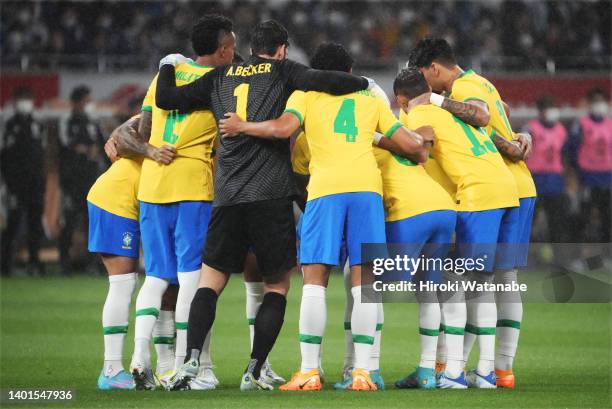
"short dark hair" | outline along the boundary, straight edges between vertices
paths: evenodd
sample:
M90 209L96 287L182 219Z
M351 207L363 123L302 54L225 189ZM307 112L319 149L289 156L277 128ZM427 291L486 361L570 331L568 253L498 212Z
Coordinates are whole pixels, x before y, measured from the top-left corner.
M405 96L411 99L430 91L428 84L423 75L417 67L408 67L400 71L394 81L393 86L394 94Z
M288 33L284 26L274 20L267 20L256 25L251 32L251 50L254 55L262 54L266 54L270 55L274 54L279 46L285 45L289 45L288 38Z
M14 91L13 98L16 99L32 99L34 96L33 92L31 88L27 86L20 86Z
M197 55L200 56L213 54L220 46L219 42L222 34L228 34L232 32L233 28L233 24L231 20L221 15L215 14L206 14L199 19L194 25L192 29L191 36L192 47Z
M444 38L425 38L420 41L414 49L409 53L408 66L414 66L419 68L428 67L435 61L446 66L451 66L456 65L456 59L453 51L449 43Z
M90 95L91 91L91 90L88 86L84 85L80 85L75 87L72 91L70 95L70 99L72 103L78 103L83 101L86 97Z
M312 57L311 62L311 68L322 70L333 70L346 72L350 72L354 62L354 60L344 46L338 43L330 42L319 44Z
M594 87L596 88L591 88L587 93L586 95L587 101L592 101L596 99L596 98L600 96L604 98L605 100L606 96L605 93L603 89L598 87Z
M554 99L549 95L544 95L539 98L536 102L536 106L539 111L543 111L548 108L554 107L555 103L554 104Z

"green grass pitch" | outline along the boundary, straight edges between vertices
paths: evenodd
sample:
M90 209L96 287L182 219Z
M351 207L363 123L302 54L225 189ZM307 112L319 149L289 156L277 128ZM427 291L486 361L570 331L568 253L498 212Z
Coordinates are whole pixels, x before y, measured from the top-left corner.
M274 392L242 393L238 390L240 376L248 360L248 329L244 313L244 287L239 276L232 279L220 300L212 343L212 354L221 386L218 390L205 392L99 392L95 388L102 361L101 311L108 282L102 278L1 279L1 353L0 388L62 388L76 390L76 399L68 403L24 403L11 405L18 408L35 407L162 408L227 407L256 408L337 408L518 408L610 408L610 340L611 312L609 304L532 304L526 305L519 351L515 366L517 390L418 391L394 390L393 381L411 371L418 362L417 306L408 304L386 304L382 354L382 371L389 390L373 393L342 392L331 390L331 384L339 378L343 359L343 313L344 293L341 277L333 276L328 294L328 323L323 345L324 365L328 381L323 392L289 393ZM301 280L295 277L289 300L284 328L271 355L272 366L287 378L299 366L298 321ZM130 325L124 361L127 366L132 349L133 325ZM2 407L12 406L4 401Z

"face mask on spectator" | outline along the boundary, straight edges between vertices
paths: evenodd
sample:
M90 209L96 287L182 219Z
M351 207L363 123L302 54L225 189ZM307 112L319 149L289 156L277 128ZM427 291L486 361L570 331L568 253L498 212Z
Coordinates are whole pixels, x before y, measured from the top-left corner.
M560 112L558 108L549 108L544 111L544 118L546 122L551 124L555 123L559 120L560 116Z
M84 112L88 115L93 115L95 111L96 108L95 103L91 102L89 102L85 105L84 110Z
M16 111L22 114L28 114L32 112L34 107L34 103L33 100L29 99L21 99L16 102Z
M589 111L592 115L600 117L605 116L608 112L608 104L604 101L599 101L594 103L589 106Z

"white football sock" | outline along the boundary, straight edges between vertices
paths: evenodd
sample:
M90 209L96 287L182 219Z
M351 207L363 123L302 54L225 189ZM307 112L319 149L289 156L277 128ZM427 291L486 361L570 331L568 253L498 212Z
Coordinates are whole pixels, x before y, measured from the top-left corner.
M152 332L153 338L153 342L155 347L157 358L156 372L159 374L163 374L173 369L174 367L175 352L174 348L175 340L175 330L174 311L166 310L161 310L158 317Z
M470 333L477 336L480 352L477 370L481 375L488 375L494 368L495 342L495 333L497 317L497 313L494 296L494 293L490 291L483 291L473 295L471 299L467 301L467 314L466 335ZM482 274L476 273L472 276L479 282L492 282L493 274ZM464 349L466 348L466 344L464 340ZM464 350L464 358L466 354Z
M441 309L444 322L443 326L446 350L446 374L451 378L457 378L463 371L465 366L463 354L464 342L464 333L467 315L466 306L463 292L461 291L456 293L448 300L442 303Z
M382 335L382 331L384 323L384 311L382 303L377 303L377 319L376 330L374 338L374 344L372 345L372 349L371 356L369 362L369 370L372 371L379 370L380 364L380 356Z
M132 367L139 363L147 368L151 368L149 343L150 343L153 328L159 315L162 297L169 284L167 281L156 277L147 276L140 290L136 300L135 339L135 344L134 353L132 359Z
M351 327L353 335L353 341L355 350L354 367L369 370L369 362L372 352L372 346L374 342L374 337L376 330L376 325L378 313L378 307L377 303L361 303L362 298L361 294L363 286L354 286L351 290L353 296L354 302L351 318Z
M135 288L137 277L137 273L130 273L126 274L116 275L109 276L109 287L105 303L103 308L102 319L104 338L104 375L111 377L115 375L124 369L122 364L124 341L128 330L129 312L131 298Z
M440 325L440 305L436 302L424 302L419 304L419 328L421 351L419 366L425 368L435 369L435 365L437 345Z
M318 285L305 284L303 288L300 310L299 329L300 346L302 362L301 365L301 371L306 372L313 369L318 369L320 364L320 348L325 329L326 321L326 288Z
M211 339L213 331L213 327L211 327L205 339L199 358L200 366L203 367L212 367L212 361L210 349Z
M255 318L257 314L259 308L263 300L264 292L264 286L263 282L244 282L245 286L246 294L246 316L249 327L250 337L250 348L252 349L253 344L254 332Z
M354 360L354 346L352 338L351 323L351 318L354 300L353 299L351 289L351 279L349 262L347 262L344 267L344 281L346 296L346 300L344 314L344 342L345 352L343 370L353 368Z
M523 309L520 292L496 292L497 306L497 328L496 332L497 340L497 351L495 359L495 369L506 370L512 369L513 361L516 354L518 343L523 312ZM517 269L512 270L496 272L495 277L495 282L509 284L518 282Z
M176 324L176 337L175 360L175 368L179 368L184 362L186 354L187 344L187 331L190 306L198 287L200 276L200 270L188 272L178 272L179 289L177 297L175 320ZM208 351L201 351L201 355L210 353Z

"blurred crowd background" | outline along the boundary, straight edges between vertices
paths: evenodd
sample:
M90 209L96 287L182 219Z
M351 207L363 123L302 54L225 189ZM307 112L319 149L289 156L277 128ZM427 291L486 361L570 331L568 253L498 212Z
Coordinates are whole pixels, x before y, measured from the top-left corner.
M412 47L424 36L444 36L454 47L463 68L473 68L491 78L511 107L511 119L514 129L531 131L536 149L529 162L539 191L538 208L532 239L539 242L610 243L610 187L612 183L612 121L610 117L611 1L335 1L264 1L80 1L3 1L0 5L0 96L2 136L0 140L0 227L2 231L1 274L102 273L101 265L87 253L87 212L85 198L92 183L109 165L102 148L111 130L138 111L161 56L178 51L190 55L189 33L193 20L203 13L219 12L233 18L240 54L248 55L249 28L262 19L275 18L287 26L291 37L290 57L307 64L309 55L320 42L333 40L347 45L357 62L356 70L377 80L390 95L391 82Z
M589 1L562 0L548 1L497 0L467 1L298 1L292 0L240 1L226 0L213 2L193 1L89 1L76 3L61 1L4 1L1 25L3 66L19 66L26 57L31 67L56 67L73 68L95 66L96 57L112 57L114 69L141 67L145 64L155 65L161 56L178 51L188 52L188 36L193 20L205 12L216 11L233 17L242 53L248 54L248 30L255 22L271 18L282 21L291 32L294 52L310 54L321 41L332 40L346 44L362 66L384 66L402 60L418 39L429 35L446 37L457 49L457 53L465 58L478 59L482 67L527 70L553 64L560 68L610 69L611 23L610 2L605 0Z

